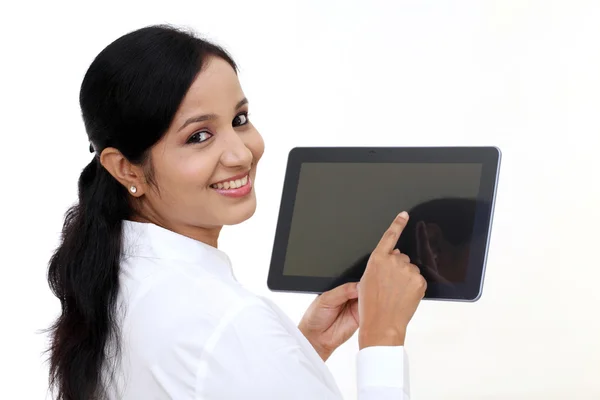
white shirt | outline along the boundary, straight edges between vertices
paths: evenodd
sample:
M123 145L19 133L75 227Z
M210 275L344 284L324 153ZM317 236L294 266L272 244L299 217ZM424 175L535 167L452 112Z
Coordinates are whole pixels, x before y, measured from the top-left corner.
M118 323L120 328L121 348L116 364L106 368L113 376L109 389L109 399L138 400L170 399L181 400L217 399L340 400L342 396L328 368L294 323L270 300L254 295L239 284L234 277L228 256L216 248L152 224L124 221L123 252L121 267ZM359 400L405 400L409 399L407 362L404 347L370 347L357 352L357 388Z

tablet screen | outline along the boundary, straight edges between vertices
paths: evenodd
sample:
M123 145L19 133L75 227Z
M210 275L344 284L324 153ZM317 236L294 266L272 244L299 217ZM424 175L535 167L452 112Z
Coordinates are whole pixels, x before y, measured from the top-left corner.
M457 283L465 281L472 247L476 241L485 241L485 230L479 236L474 229L476 216L480 213L482 204L478 201L482 171L482 163L385 163L306 162L301 164L292 215L288 242L283 269L283 276L306 276L338 279L344 281L360 279L371 252L395 216L404 209L411 214L410 221L396 246L417 264L430 281Z

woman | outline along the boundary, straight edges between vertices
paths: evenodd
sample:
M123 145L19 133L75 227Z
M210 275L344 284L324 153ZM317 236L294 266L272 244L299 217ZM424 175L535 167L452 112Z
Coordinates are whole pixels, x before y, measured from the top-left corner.
M245 290L236 282L227 256L216 247L221 226L239 224L253 215L256 203L253 187L257 164L265 148L262 139L248 119L248 104L237 78L236 65L224 50L183 31L165 26L152 26L127 34L106 47L92 63L83 80L80 95L82 114L94 157L79 178L79 202L66 215L61 243L49 263L49 282L63 309L51 330L50 365L51 384L60 399L339 399L341 395L323 361L360 327L358 363L360 399L407 399L403 345L407 325L425 292L425 284L415 265L393 248L408 217L405 213L396 218L379 244L360 283L343 285L316 298L297 328L274 304Z

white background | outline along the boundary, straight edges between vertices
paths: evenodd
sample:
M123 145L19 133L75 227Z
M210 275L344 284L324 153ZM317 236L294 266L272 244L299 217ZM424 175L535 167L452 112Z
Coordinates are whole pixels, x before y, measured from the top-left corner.
M269 295L297 321L313 297L308 295L270 294L265 285L287 154L293 146L346 145L498 145L504 154L486 281L482 299L475 304L423 302L410 327L407 347L410 352L413 400L564 399L600 399L600 263L599 259L600 193L599 139L600 121L600 1L494 0L296 0L127 1L65 2L59 1L1 2L0 15L1 176L0 399L43 399L48 371L40 356L47 338L35 332L49 325L58 312L58 302L49 291L45 278L47 260L57 242L64 211L76 198L76 182L81 169L91 159L78 107L78 91L84 72L95 55L112 40L129 31L149 24L165 22L190 26L229 49L241 67L241 79L251 103L251 118L264 136L268 149L259 168L257 187L260 205L254 218L242 225L224 230L220 246L231 255L238 279L258 293ZM328 363L348 399L355 398L354 360L358 345L355 337L335 353Z

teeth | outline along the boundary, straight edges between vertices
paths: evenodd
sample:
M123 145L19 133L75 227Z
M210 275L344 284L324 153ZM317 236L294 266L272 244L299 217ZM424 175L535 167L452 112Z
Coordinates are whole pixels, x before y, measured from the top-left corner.
M246 185L248 182L248 176L243 177L243 178L226 182L214 184L211 185L212 188L229 190L227 189L236 189Z

